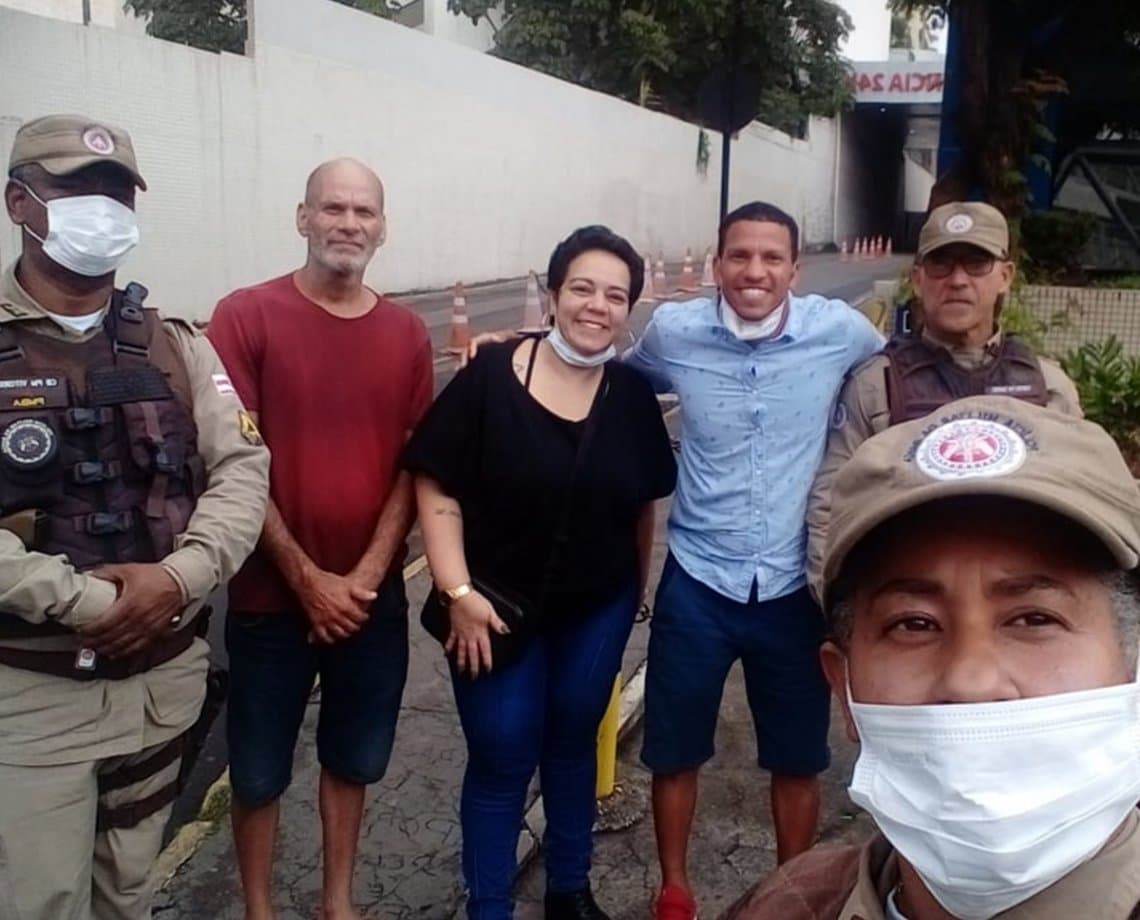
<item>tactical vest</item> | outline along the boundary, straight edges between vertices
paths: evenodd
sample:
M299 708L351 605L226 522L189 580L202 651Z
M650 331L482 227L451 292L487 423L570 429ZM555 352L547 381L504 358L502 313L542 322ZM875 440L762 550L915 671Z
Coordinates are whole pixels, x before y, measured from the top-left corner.
M146 289L134 283L115 293L101 332L81 343L32 333L22 323L0 323L0 515L35 510L37 521L33 549L50 554L64 554L79 571L107 563L156 562L173 551L175 536L184 530L206 482L204 463L197 451L197 429L193 420L191 390L186 368L156 311L142 308ZM34 635L61 630L33 627Z
M1047 404L1048 392L1040 364L1031 349L1015 336L1005 335L992 364L973 370L958 366L946 349L912 335L891 339L883 351L887 357L886 382L891 426L925 416L954 400L976 395L1005 395L1043 406Z

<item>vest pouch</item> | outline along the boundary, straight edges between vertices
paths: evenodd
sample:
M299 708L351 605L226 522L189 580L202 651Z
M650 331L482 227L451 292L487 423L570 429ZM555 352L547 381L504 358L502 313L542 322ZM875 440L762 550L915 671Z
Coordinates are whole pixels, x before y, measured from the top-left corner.
M165 476L166 482L182 484L186 477L187 446L179 432L164 422L175 403L171 399L167 404L153 402L125 403L120 406L128 445L128 454L133 471L148 481L159 475Z
M156 474L179 475L183 459L179 444L168 441L161 418L166 405L174 405L174 394L164 373L156 367L147 366L93 368L87 375L87 395L89 404L97 407L114 406L121 414L126 443L124 476L130 480L151 479Z
M64 454L57 420L53 412L6 411L0 413L0 510L5 514L32 508L47 508L60 501L64 494Z

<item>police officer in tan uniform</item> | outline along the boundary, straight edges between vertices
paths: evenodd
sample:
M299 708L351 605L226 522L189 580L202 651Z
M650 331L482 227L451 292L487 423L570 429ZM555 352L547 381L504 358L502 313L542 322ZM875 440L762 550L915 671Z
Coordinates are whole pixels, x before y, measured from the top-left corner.
M15 137L4 194L8 215L21 229L22 253L0 280L0 514L0 749L0 919L5 920L132 920L150 917L154 863L178 785L183 739L203 706L207 665L202 601L243 563L260 533L267 495L268 455L209 342L185 322L157 317L139 284L115 289L115 271L139 239L134 214L135 190L146 188L127 133L92 118L55 114L25 123Z
M823 599L829 635L820 656L849 738L860 746L848 793L869 816L876 830L862 846L816 846L745 896L729 917L748 920L1131 920L1140 916L1140 685L1136 679L1139 630L1140 490L1113 440L1096 424L1004 395L955 401L927 416L889 428L860 445L835 478L823 574Z
M1081 415L1077 389L1057 363L1034 354L1026 343L1001 331L997 320L1016 271L1009 257L1009 230L1004 216L993 206L978 202L952 202L934 209L921 229L916 259L910 277L921 306L921 333L894 337L882 352L857 367L845 382L836 405L826 449L808 503L808 577L816 597L830 501L830 483L840 467L863 441L893 424L928 414L951 400L973 395L1008 395L1070 414Z

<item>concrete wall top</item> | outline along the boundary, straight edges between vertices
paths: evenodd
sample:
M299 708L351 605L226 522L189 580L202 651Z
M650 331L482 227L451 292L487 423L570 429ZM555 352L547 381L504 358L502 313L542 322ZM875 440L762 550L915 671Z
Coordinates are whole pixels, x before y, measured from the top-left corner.
M690 247L697 253L715 241L720 137L708 137L708 169L698 168L698 127L534 72L324 0L258 0L255 57L219 55L149 38L0 9L0 150L7 151L21 122L52 111L80 111L129 129L150 188L137 202L143 241L123 271L150 286L156 304L191 317L204 317L228 290L286 272L302 262L305 250L294 228L294 211L308 173L324 159L350 154L372 165L386 182L389 240L374 261L368 280L380 290L399 291L518 276L543 267L554 244L576 226L602 222L629 237L640 250L677 256ZM744 129L734 144L730 201L771 200L799 219L805 246L833 240L837 131L829 120L812 119L806 141L755 124ZM330 60L313 41L304 51L308 32L336 29L338 54ZM0 225L0 263L18 253L19 234L4 220Z
M84 0L0 0L0 7L6 7L13 10L75 23L83 23ZM123 0L89 0L90 20L92 24L109 28L123 29L140 35L145 34L146 21L123 9Z

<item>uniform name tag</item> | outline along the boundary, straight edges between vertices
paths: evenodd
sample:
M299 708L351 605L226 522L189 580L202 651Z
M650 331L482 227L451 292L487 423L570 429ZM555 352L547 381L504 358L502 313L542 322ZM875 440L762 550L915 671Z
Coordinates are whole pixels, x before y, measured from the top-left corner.
M36 377L0 378L0 411L13 409L18 410L49 408L64 408L69 405L67 381L62 377L55 374Z

